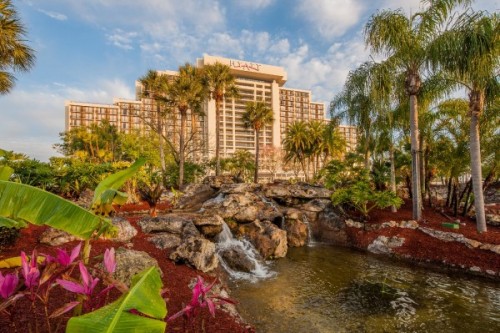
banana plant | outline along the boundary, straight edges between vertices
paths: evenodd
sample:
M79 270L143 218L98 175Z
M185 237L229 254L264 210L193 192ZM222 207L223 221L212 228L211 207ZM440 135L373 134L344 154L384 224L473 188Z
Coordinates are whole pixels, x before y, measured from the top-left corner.
M56 229L63 230L75 236L85 239L89 239L97 231L99 234L105 232L112 232L112 224L107 220L101 217L97 216L73 203L49 192L28 185L0 180L0 226L17 227L22 227L23 222L28 222L37 225L47 225Z
M117 190L146 163L146 159L140 157L135 163L128 168L115 173L109 176L99 183L94 192L93 200L91 206L91 210L97 215L108 216L114 212L113 204L121 205L126 203L127 199L127 194Z
M140 332L158 333L165 332L166 326L164 319L167 313L165 302L161 296L162 281L157 269L153 266L135 275L132 281L131 288L116 301L95 311L81 316L73 317L68 321L66 332L69 333L92 332L97 333L117 333ZM132 312L140 312L136 315Z

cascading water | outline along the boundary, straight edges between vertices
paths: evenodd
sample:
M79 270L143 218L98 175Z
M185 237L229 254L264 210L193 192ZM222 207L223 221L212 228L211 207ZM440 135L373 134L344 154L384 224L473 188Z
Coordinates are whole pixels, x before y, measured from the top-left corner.
M278 207L275 202L267 198L263 195L259 194L256 195L261 198L263 202L269 205L279 214L281 218L280 229L285 230L285 218Z
M308 246L313 246L317 243L316 242L314 239L312 229L308 219L306 215L304 213L303 218L303 222L307 227L308 238L307 243Z
M252 282L256 282L260 279L268 278L276 275L276 273L270 270L264 263L254 246L246 239L238 239L234 238L227 224L223 222L223 230L217 237L217 251L221 265L228 273L233 278L247 280ZM222 253L228 249L237 251L240 253L244 254L246 260L250 262L253 268L248 273L231 268L222 254Z

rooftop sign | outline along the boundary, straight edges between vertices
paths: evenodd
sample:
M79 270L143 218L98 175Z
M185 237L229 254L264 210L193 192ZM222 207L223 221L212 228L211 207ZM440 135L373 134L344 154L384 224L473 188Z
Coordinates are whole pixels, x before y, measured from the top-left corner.
M243 61L234 60L230 60L229 62L229 66L232 68L247 71L254 71L259 72L262 65L260 64Z

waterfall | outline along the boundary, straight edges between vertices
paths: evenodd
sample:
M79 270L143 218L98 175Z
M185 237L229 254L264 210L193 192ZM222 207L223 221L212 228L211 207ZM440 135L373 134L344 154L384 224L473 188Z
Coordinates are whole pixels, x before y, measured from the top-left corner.
M223 223L223 230L217 237L217 253L222 266L232 278L247 280L253 282L255 282L260 279L272 277L277 274L268 268L251 242L245 239L237 239L232 235L231 231L226 223ZM250 263L253 268L248 272L239 271L231 267L222 254L227 250L233 250L244 256L244 260Z
M281 218L280 229L285 230L285 218L279 208L274 201L271 200L264 196L264 195L256 193L257 196L262 199L263 202L269 205L279 214Z
M307 244L309 246L313 246L317 243L316 242L314 239L311 225L309 222L306 214L304 214L303 217L303 222L307 227L307 231L308 235Z

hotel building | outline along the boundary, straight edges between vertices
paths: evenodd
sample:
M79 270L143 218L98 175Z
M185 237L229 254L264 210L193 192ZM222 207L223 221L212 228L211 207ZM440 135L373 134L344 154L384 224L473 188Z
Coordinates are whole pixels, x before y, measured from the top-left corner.
M274 121L272 125L267 125L261 132L260 144L264 147L281 148L287 126L295 121L327 120L325 116L325 104L312 101L311 91L284 87L288 75L282 67L206 55L195 62L198 68L218 62L229 66L236 79L236 84L239 90L240 97L223 100L221 108L220 132L216 133L215 101L211 100L205 101L203 117L193 117L188 114L188 137L193 136L193 141L200 149L193 156L206 159L214 156L216 135L220 136L220 145L221 157L228 157L238 150L248 150L255 153L255 139L253 130L245 128L242 119L248 101L263 101L274 111ZM65 105L65 127L67 131L73 128L99 123L105 119L125 133L134 131L147 132L156 123L157 115L155 101L142 97L142 85L136 81L136 100L115 99L112 105L67 101ZM176 111L167 114L165 130L167 136L177 142L179 121ZM354 149L357 141L355 127L341 125L340 130L344 135L350 149ZM171 71L162 71L158 73L174 78L177 72Z

